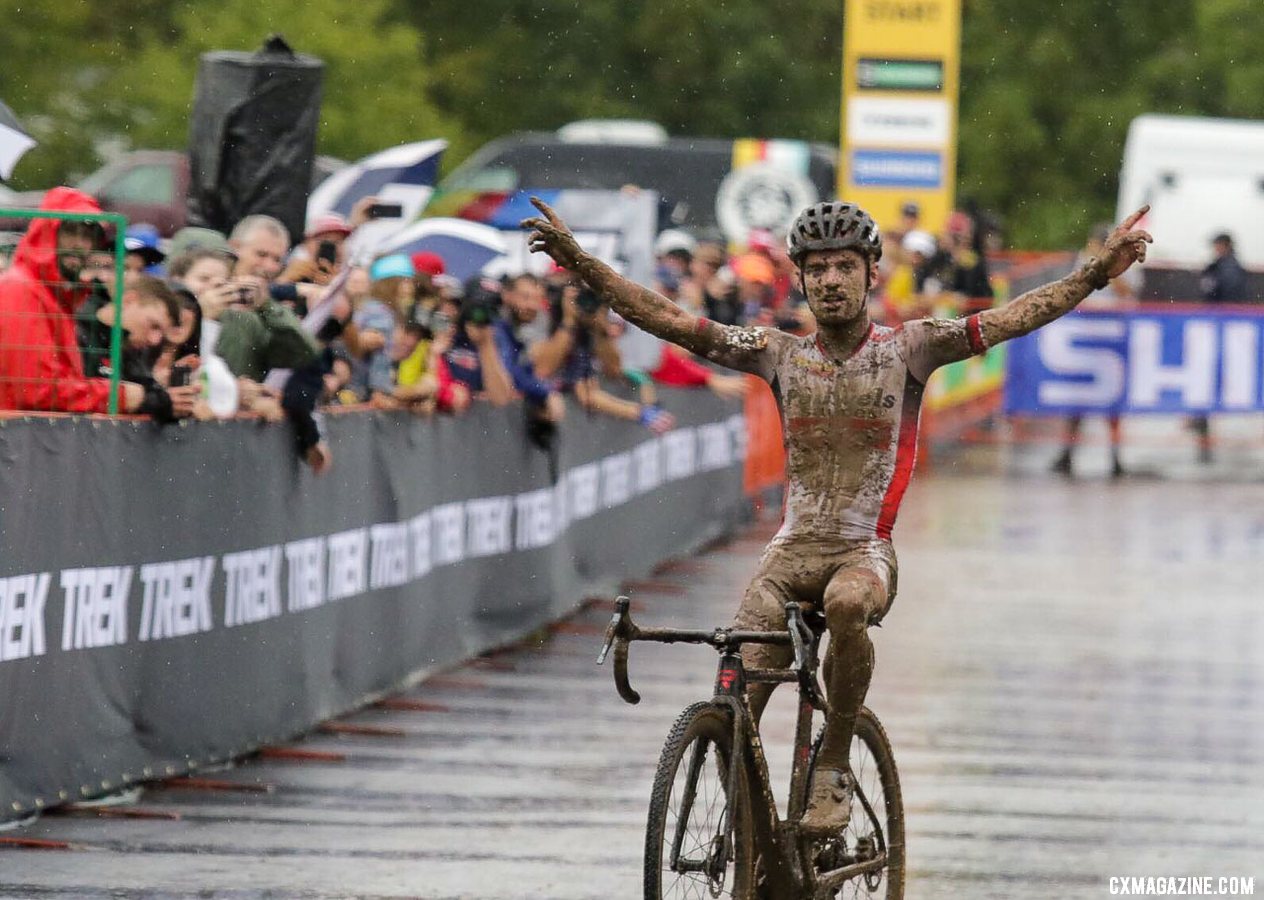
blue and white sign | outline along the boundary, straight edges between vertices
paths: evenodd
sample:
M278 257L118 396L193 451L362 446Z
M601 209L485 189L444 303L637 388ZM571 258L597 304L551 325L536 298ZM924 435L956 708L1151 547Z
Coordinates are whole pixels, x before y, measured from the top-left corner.
M943 154L937 151L906 151L858 149L852 151L850 169L852 184L868 187L922 188L940 188L943 180Z
M1008 344L1004 407L1009 414L1264 412L1264 311L1218 310L1213 307L1204 312L1076 312Z

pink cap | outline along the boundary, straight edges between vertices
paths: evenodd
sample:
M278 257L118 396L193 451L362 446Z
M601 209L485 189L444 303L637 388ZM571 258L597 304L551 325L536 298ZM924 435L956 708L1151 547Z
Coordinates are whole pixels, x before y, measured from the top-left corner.
M337 234L345 236L351 234L353 230L346 219L341 215L334 213L329 213L320 216L315 219L307 230L305 237L311 238L326 234Z

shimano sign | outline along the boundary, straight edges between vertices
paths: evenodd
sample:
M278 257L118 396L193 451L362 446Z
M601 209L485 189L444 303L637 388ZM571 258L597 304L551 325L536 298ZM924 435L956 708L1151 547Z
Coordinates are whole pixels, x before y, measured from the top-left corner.
M1061 414L1085 412L1158 413L1251 412L1264 410L1264 310L1186 308L1182 311L1083 312L1072 314L1008 345L1004 408L1011 414Z

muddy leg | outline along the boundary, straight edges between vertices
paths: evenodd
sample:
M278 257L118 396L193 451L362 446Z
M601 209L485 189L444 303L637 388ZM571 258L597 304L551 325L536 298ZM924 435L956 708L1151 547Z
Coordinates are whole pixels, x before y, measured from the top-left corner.
M830 638L825 668L825 687L831 711L826 723L825 735L818 759L818 768L846 770L855 718L867 692L874 666L873 648L867 633L869 623L885 609L887 604L887 589L877 575L865 568L840 569L834 576L825 590L824 603Z
M782 593L764 579L757 577L749 587L734 621L734 627L743 630L784 630L786 626ZM758 644L744 645L741 650L744 666L748 668L772 668L789 666L794 658L792 648ZM756 727L776 684L757 684L748 686L747 696Z

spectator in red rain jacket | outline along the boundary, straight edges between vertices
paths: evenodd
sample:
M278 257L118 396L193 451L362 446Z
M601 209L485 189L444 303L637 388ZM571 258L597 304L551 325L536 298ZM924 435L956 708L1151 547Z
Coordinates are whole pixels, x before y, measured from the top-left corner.
M109 412L110 380L85 376L76 335L74 312L85 297L87 288L79 282L79 272L88 253L102 242L102 230L100 224L35 218L16 249L11 267L0 278L0 409L101 413ZM102 212L94 199L78 191L60 186L49 191L40 207L41 211L91 214ZM120 383L119 408L122 412L151 413L160 405L169 408L171 400L130 381Z

